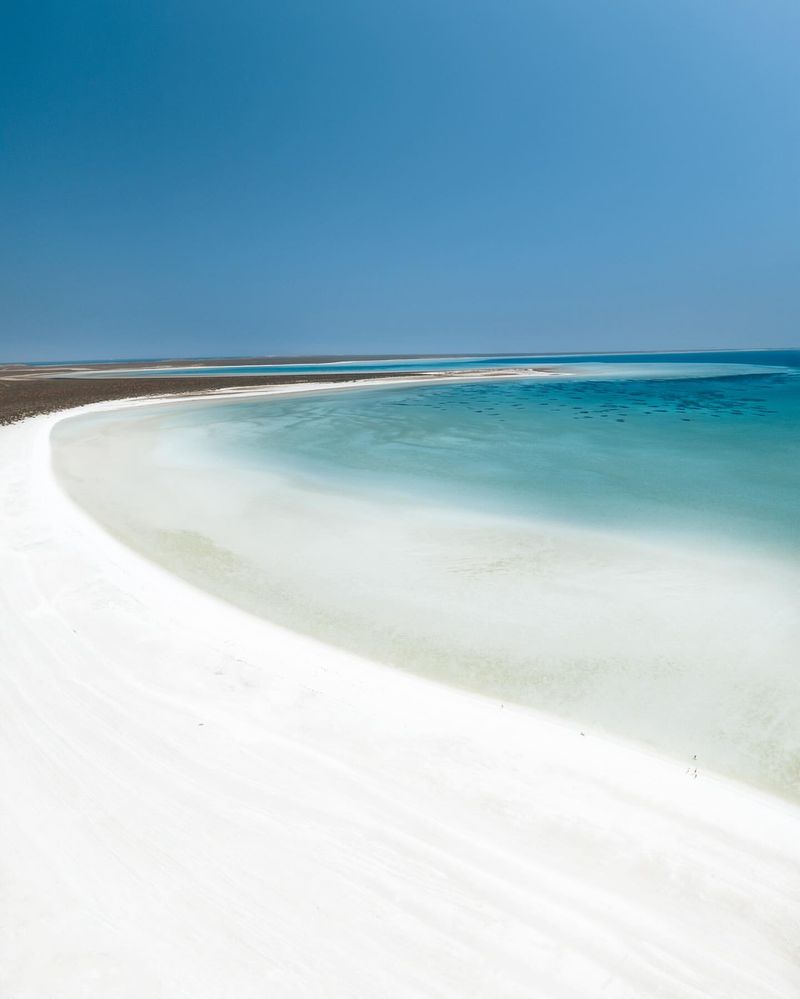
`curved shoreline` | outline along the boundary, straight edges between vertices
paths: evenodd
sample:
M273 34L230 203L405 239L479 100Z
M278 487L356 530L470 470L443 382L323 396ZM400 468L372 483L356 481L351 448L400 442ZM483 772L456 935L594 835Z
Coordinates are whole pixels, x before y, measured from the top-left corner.
M37 418L0 431L0 501L4 509L2 623L6 644L2 733L9 819L2 841L18 945L5 982L11 994L97 996L343 995L488 997L586 995L605 987L614 996L795 996L800 984L796 950L800 809L722 779L684 774L684 766L550 721L537 714L391 670L256 619L190 586L117 543L63 495L49 468L49 431L64 415Z
M794 551L785 560L757 545L738 544L733 530L716 541L710 532L644 524L595 524L578 516L509 512L447 495L393 486L325 472L326 453L349 467L348 450L380 460L382 427L394 427L393 405L408 396L399 387L353 392L296 393L246 398L216 411L214 401L88 413L57 424L51 438L54 470L69 496L121 542L192 584L282 627L409 672L542 711L583 728L591 728L799 802L796 763L800 743L791 719L800 709L796 671L798 570ZM597 442L601 461L579 451L566 453L562 463L606 468L626 452ZM310 443L328 440L332 447L317 451L324 471L317 476L313 460L294 467L291 453L304 454L304 433ZM300 414L305 430L290 448L270 444L288 414L290 427ZM276 432L250 453L252 429L268 433L274 416ZM446 449L432 475L446 475ZM422 407L428 391L410 390ZM473 455L464 468L471 470L481 459ZM489 443L503 449L491 430Z

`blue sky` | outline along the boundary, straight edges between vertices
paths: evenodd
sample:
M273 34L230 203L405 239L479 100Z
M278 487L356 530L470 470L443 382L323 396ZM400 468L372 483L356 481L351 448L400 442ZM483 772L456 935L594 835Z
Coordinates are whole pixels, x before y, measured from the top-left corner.
M0 254L0 359L231 355L252 353L467 352L797 345L800 298L800 6L789 0L631 0L316 2L45 2L17 6L0 43Z

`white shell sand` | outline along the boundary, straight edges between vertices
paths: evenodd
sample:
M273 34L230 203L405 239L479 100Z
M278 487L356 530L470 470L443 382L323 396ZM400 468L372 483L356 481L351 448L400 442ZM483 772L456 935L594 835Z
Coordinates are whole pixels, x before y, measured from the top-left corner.
M800 992L800 808L670 760L554 722L533 711L447 687L348 655L245 614L146 562L109 537L64 497L49 471L49 429L60 417L41 417L0 431L2 698L0 704L3 810L0 844L3 883L1 992L12 997L252 999L256 997L587 997L796 997Z

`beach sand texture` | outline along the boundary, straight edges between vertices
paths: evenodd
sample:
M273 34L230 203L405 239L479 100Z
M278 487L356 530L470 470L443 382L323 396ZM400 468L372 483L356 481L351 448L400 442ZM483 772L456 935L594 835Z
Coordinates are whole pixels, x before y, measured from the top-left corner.
M41 416L0 431L3 681L0 733L5 803L0 842L4 886L2 992L17 999L119 997L522 997L792 997L800 992L800 810L788 803L629 745L562 725L534 711L455 689L333 649L237 610L147 562L110 537L67 499L50 473L49 433L58 416Z

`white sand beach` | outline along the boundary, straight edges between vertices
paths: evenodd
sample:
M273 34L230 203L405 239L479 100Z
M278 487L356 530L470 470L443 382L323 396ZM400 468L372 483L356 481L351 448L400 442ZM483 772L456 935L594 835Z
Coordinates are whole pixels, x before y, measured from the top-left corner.
M15 999L368 997L372 999L580 999L595 995L618 999L794 999L800 992L800 809L778 798L537 713L421 678L333 649L238 610L147 562L106 534L65 496L51 472L49 434L62 415L38 417L0 430L2 698L0 703L3 809L0 843L3 888L0 993Z

